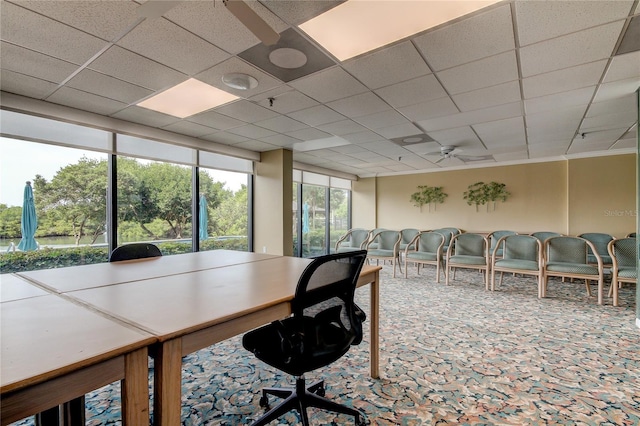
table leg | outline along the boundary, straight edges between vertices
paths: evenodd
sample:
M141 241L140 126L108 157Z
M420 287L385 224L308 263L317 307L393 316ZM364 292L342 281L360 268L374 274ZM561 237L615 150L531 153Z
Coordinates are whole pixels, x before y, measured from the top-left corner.
M370 335L370 372L372 378L379 378L379 271L376 271L374 279L370 284L370 306L371 312Z
M154 426L173 426L181 424L181 404L182 340L178 338L159 343L155 359L154 370Z
M35 415L35 426L56 426L60 425L60 406L56 406L46 410L39 413Z
M125 356L125 377L121 382L122 404L122 413L123 425L127 426L148 425L150 416L149 409L149 388L148 365L148 350L145 346L144 348L131 352Z

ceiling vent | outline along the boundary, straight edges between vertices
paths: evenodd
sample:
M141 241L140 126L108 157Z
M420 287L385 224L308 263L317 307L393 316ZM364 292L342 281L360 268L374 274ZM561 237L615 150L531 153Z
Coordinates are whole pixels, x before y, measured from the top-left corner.
M431 142L435 142L435 140L425 133L421 133L423 134L418 134L414 135L406 136L390 139L390 141L401 146L406 146L420 143Z

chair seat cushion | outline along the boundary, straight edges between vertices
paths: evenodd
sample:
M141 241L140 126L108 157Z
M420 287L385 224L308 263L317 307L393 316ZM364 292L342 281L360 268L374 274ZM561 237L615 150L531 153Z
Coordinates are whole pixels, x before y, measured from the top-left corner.
M495 266L499 268L503 268L521 270L526 270L537 271L539 268L538 263L535 261L516 259L502 259L495 262Z
M625 278L636 278L637 280L637 269L634 267L622 267L618 269L618 277Z
M368 256L381 257L394 257L394 252L393 250L373 249L370 248L367 253Z
M437 254L435 253L423 252L408 252L406 256L407 260L413 259L411 260L426 261L436 261L437 259Z
M599 275L598 268L595 266L585 264L581 264L558 262L547 262L545 269L548 271L553 272L574 274L587 275Z
M475 265L479 265L481 266L486 265L486 258L478 256L462 255L454 255L449 258L450 263L453 264Z

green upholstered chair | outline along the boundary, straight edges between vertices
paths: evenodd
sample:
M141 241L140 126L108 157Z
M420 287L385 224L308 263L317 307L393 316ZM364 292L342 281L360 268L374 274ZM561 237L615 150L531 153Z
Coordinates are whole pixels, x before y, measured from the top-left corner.
M449 284L451 273L453 270L454 276L451 278L455 279L455 271L458 268L469 268L484 271L484 280L485 288L489 291L489 272L490 266L489 245L488 240L484 235L473 233L461 233L453 237L447 251L446 257L445 280L446 284Z
M361 228L353 228L348 230L346 234L339 238L336 243L335 250L336 253L340 253L361 250L368 240L369 236L369 230Z
M385 228L376 228L370 231L368 240L364 247L369 247L373 249L377 248L377 242L374 241L377 235L382 231L388 230Z
M627 233L626 238L636 238L636 232L632 232L628 234Z
M538 277L538 297L542 297L542 290L544 274L543 249L542 243L535 237L528 235L505 235L496 241L497 246L502 248L501 256L498 256L498 250L492 251L491 264L491 290L495 291L495 278L496 272L500 272L500 279L499 284L502 284L503 276L504 272L513 273L518 273L524 275L530 275Z
M405 228L400 231L401 235L401 241L399 249L403 253L408 246L411 250L411 247L415 247L412 242L415 238L420 232L418 229L410 228Z
M445 240L443 248L443 252L445 255L447 251L451 241L451 240L455 234L456 236L455 230L452 230L452 228L440 228L432 230L432 232L436 232L440 233L444 236Z
M400 272L402 272L401 266L399 263L399 247L401 239L401 235L399 231L385 230L377 233L375 236L365 247L367 251L367 260L375 259L377 264L381 260L385 261L390 260L393 265L393 277L395 277L396 265L400 268Z
M623 238L621 239L615 239L609 242L608 247L608 252L612 260L612 284L609 292L609 296L613 296L613 305L618 307L618 288L621 283L637 283L637 242L636 238Z
M589 280L595 280L598 284L598 304L603 304L603 263L595 247L591 242L579 237L567 236L557 236L546 239L544 243L544 254L545 258L544 275L544 283L540 297L546 297L546 293L548 284L548 278L552 276L567 278L573 278L584 279L588 295L591 296L589 284ZM588 260L589 249L595 255L597 263L592 265Z
M612 265L612 259L608 252L607 248L610 241L611 241L615 238L609 234L603 233L584 233L577 236L592 242L601 258L604 266L608 266ZM594 264L598 262L593 254L594 253L589 252L588 257L589 262Z
M558 236L563 236L560 233L551 231L538 231L530 234L532 236L533 236L538 239L539 239L543 244L547 238Z
M420 274L420 265L428 264L436 266L436 281L440 283L440 271L443 264L443 256L444 236L440 233L428 231L424 231L416 235L406 247L404 253L405 278L408 278L408 263L411 262L417 264L417 273ZM415 246L415 249L410 248Z
M501 258L503 247L497 245L498 240L505 236L512 235L517 235L517 232L508 230L497 230L492 232L487 235L490 245L490 253L492 256L497 247L498 247L496 255Z

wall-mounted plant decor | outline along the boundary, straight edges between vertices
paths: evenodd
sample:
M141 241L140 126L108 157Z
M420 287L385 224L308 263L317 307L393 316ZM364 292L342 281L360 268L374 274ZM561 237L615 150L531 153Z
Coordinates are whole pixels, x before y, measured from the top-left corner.
M467 202L468 205L476 205L476 211L478 211L478 205L487 205L487 211L489 211L489 203L492 203L493 210L495 210L497 200L498 201L506 201L511 194L506 189L505 183L491 182L487 184L483 182L477 182L468 186L468 190L464 192L463 197Z
M418 191L412 194L410 199L422 212L422 206L426 204L429 206L429 210L430 212L432 203L434 207L434 212L436 209L436 205L444 202L444 199L449 195L442 191L442 187L431 187L427 185L422 186L418 186Z

